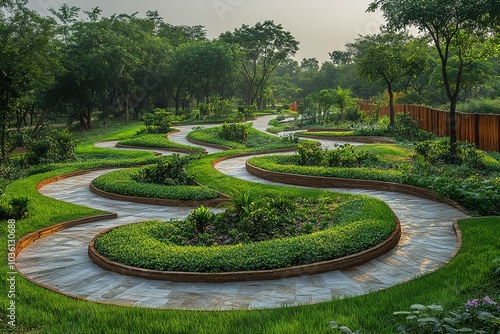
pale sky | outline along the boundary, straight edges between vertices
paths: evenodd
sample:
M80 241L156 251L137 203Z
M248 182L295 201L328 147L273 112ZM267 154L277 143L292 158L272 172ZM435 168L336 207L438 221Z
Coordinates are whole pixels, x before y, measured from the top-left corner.
M300 50L296 57L299 60L303 58L316 58L322 62L328 59L328 53L335 50L343 50L345 44L353 41L359 34L364 35L376 33L383 22L383 18L380 13L369 13L365 12L371 0L311 0L307 1L291 0L152 0L124 0L120 1L88 0L30 0L29 6L43 14L48 15L47 8L58 9L64 2L71 6L78 6L87 11L98 5L103 11L103 15L108 16L115 13L128 13L139 12L141 17L149 10L157 10L166 22L176 25L202 25L206 27L208 38L217 38L221 32L232 31L244 24L252 26L258 22L262 22L269 19L283 25L300 43Z

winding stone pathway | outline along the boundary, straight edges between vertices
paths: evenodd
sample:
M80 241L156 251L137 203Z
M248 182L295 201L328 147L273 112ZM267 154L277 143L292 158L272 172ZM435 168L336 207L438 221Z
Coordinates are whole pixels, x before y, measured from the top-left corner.
M346 270L329 272L324 274L268 281L255 281L211 284L207 283L180 283L148 280L125 276L103 270L94 264L87 256L87 247L93 237L101 231L117 226L152 219L166 220L187 215L190 209L154 206L108 200L92 194L87 188L91 180L111 170L93 172L52 183L39 190L44 195L67 202L78 204L119 214L118 218L73 227L39 240L24 249L17 258L17 269L28 279L58 292L74 297L102 303L164 309L211 310L260 309L316 303L368 293L389 287L437 269L447 263L457 247L457 242L452 226L454 220L466 218L465 214L447 205L403 194L377 191L335 189L331 190L365 194L380 198L388 203L401 220L403 235L399 244L394 250L369 263ZM245 170L244 163L247 158L228 159L217 166L218 170L234 177L252 181L270 183L251 176ZM256 128L267 127L267 120L260 119L253 123ZM190 127L180 132L173 140L181 141Z

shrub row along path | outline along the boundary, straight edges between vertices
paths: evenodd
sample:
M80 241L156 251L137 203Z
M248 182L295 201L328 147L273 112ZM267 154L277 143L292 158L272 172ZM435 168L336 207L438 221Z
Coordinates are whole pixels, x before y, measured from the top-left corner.
M67 202L78 204L119 214L118 218L73 227L36 241L21 252L17 259L17 269L30 280L55 291L78 298L103 303L165 309L210 310L259 309L307 304L363 294L389 287L437 269L447 263L457 247L457 240L452 227L454 220L467 217L464 213L447 205L403 194L377 191L334 189L352 193L361 193L380 198L389 204L401 220L403 233L400 243L393 251L371 262L346 270L330 272L318 275L267 281L253 281L216 284L198 283L194 284L157 281L125 276L103 270L94 264L87 256L87 247L92 238L101 231L117 226L152 219L167 220L171 218L185 216L190 209L144 205L110 200L93 195L88 189L90 180L111 170L96 171L50 184L41 189L41 194ZM247 158L237 158L227 160L216 166L219 171L235 177L252 181L269 183L249 175L245 170L244 163ZM170 138L183 144L190 127L181 127L182 132ZM264 117L254 123L256 128L265 130L269 117Z

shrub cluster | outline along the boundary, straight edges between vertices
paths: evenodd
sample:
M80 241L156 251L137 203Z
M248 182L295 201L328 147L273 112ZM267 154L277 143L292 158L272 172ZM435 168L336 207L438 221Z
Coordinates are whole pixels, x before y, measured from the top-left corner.
M397 311L392 314L396 316L405 316L406 323L395 328L393 332L406 334L453 333L494 334L500 333L500 305L488 296L486 297L479 299L468 300L461 309L455 311L445 312L441 305L427 305L415 304L411 306L409 311ZM340 325L337 321L329 323L330 327L337 332L347 334L362 334L361 330L352 331L349 327Z
M253 128L249 127L247 137L244 143L225 139L220 136L221 127L209 128L198 128L188 134L188 138L200 141L229 147L232 149L241 149L254 148L260 150L269 150L295 147L297 142L294 138L286 137L284 138L264 133ZM245 123L243 126L247 126Z
M350 144L335 144L335 149L332 150L324 149L314 144L307 144L305 145L299 144L296 152L298 156L298 162L300 166L314 166L337 167L360 167L368 160L372 158L367 151L361 150L355 150L354 146Z
M500 114L500 98L492 99L484 98L486 99L479 99L471 100L466 103L461 104L457 106L457 110L461 112L468 113L495 114Z
M165 109L155 108L153 113L148 113L143 116L143 120L146 127L140 129L138 132L139 135L146 134L166 134L171 131L172 121L173 123L173 118L172 114L166 111Z
M187 172L186 169L187 164L198 157L193 155L187 156L181 156L178 154L174 154L171 156L160 159L157 164L149 166L139 169L138 173L133 178L135 181L140 182L156 184L168 186L182 186L195 185L194 180Z
M23 157L25 164L30 166L42 164L55 163L77 160L74 151L76 143L70 131L66 128L64 129L54 129L39 138L35 138L27 140L26 145L26 152Z
M418 123L407 114L397 113L395 121L395 126L392 128L388 127L386 136L388 136L400 142L404 142L417 143L423 141L431 140L435 138L435 136L433 133L420 129Z
M248 136L248 132L249 126L241 123L235 123L229 124L225 123L221 126L219 134L220 138L231 141L242 143L246 141Z
M496 334L500 332L500 305L496 302L487 296L479 299L468 300L462 309L455 311L445 313L443 307L439 305L434 305L426 306L418 304L412 305L409 311L398 311L393 314L406 316L406 324L396 328L394 332L401 333L466 333L489 334Z
M15 197L8 199L3 189L0 189L0 220L13 219L20 219L24 218L28 215L30 208L30 199L26 197Z
M392 128L388 126L389 124L387 117L380 118L376 123L367 125L365 124L355 126L354 135L359 136L384 136L392 138L399 142L404 142L417 143L423 141L435 139L435 135L419 128L418 123L407 114L397 113L395 121L395 126Z
M297 132L296 135L299 136L308 136L323 137L328 138L333 137L333 138L337 137L341 137L354 136L356 132L352 131L332 131L318 132L305 131L301 132Z
M473 144L466 142L457 142L455 147L456 149L456 155L452 155L450 152L450 142L449 138L439 138L439 139L421 142L416 147L416 153L426 161L432 163L442 163L460 165L465 165L471 168L478 169L483 169L485 166L484 161L485 157L485 153L476 149L476 148Z

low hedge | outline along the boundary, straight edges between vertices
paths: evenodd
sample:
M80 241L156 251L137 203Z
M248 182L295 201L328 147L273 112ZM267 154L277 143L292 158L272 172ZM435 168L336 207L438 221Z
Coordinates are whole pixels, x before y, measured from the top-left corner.
M302 131L300 132L294 133L298 136L304 136L325 137L325 138L332 137L344 137L355 136L355 132L353 131L346 131L338 132L334 131L330 132L327 131L323 132Z
M26 178L30 176L54 171L65 168L71 168L77 170L83 170L100 169L116 167L131 167L151 164L157 162L159 158L152 155L136 158L132 158L108 159L110 158L102 159L95 159L79 160L75 162L52 164L38 165L19 171L18 177L14 179Z
M354 168L341 168L317 166L298 166L297 156L289 155L275 155L271 156L252 157L248 162L253 165L259 168L270 171L283 173L314 176L329 177L352 179L361 179L391 182L402 183L403 177L403 172L395 170L384 170L364 167Z
M175 233L175 222L162 222L154 221L117 228L103 235L95 241L95 248L100 254L113 261L139 268L164 271L197 272L211 273L278 269L335 259L358 253L375 246L384 241L393 233L396 227L396 220L392 212L386 204L376 199L365 197L358 197L340 205L338 209L338 219L332 228L319 232L301 236L233 246L196 247L190 246L178 246L155 238L155 229L168 229Z
M178 200L193 201L200 201L214 199L219 197L218 193L213 189L203 186L166 186L135 181L132 177L138 173L139 168L130 168L132 169L121 170L108 173L97 178L93 182L95 187L103 191L116 194L127 196Z
M122 140L117 144L119 145L128 146L145 147L163 149L178 149L203 152L205 148L175 143L168 139L165 135L161 134L148 134L128 139Z

